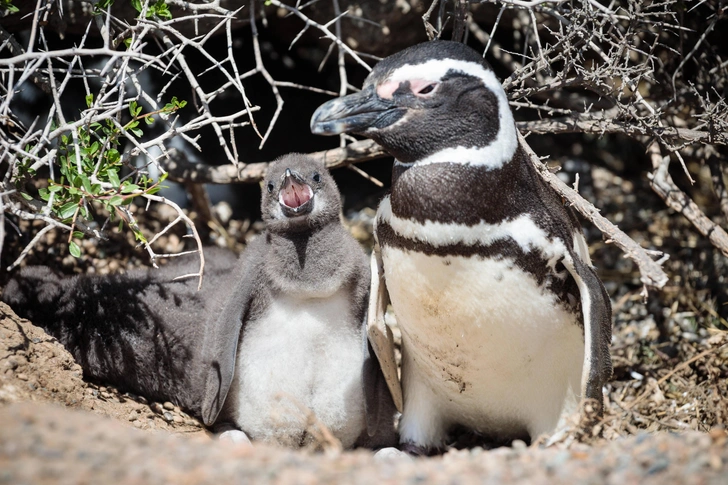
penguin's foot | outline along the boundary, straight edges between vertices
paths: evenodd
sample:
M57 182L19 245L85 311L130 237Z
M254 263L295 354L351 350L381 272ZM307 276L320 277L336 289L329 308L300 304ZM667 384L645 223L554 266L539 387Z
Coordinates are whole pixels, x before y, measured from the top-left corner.
M374 460L380 462L388 461L393 460L400 460L404 459L408 460L412 460L411 455L402 451L401 451L394 447L387 447L381 449L374 453Z
M246 433L240 430L235 429L226 431L218 435L218 440L222 442L232 443L238 445L245 445L252 446L252 443Z
M418 445L409 442L401 444L401 451L415 457L422 457L433 456L442 453L441 448Z

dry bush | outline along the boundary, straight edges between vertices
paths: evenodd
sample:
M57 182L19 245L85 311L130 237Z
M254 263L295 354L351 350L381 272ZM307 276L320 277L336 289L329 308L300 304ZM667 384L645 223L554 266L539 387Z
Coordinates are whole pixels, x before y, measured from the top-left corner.
M724 98L728 65L721 42L725 5L724 1L584 1L498 0L475 2L447 0L371 3L333 0L252 2L216 1L191 3L180 0L131 2L138 10L106 0L89 3L37 0L35 8L4 16L3 27L15 19L28 30L21 36L2 28L0 120L5 128L0 144L3 173L0 217L41 220L46 224L28 246L28 250L52 228L67 230L72 254L80 250L74 239L105 232L109 219L123 220L146 248L153 263L159 256L151 247L156 236L146 235L136 224L130 202L140 198L172 205L200 248L202 243L190 218L172 202L155 194L159 180L150 176L168 172L175 179L195 182L186 185L201 207L206 199L195 184L259 180L266 164L248 164L239 157L238 138L251 129L257 134L262 148L281 116L296 116L284 111L285 89L293 88L340 95L356 89L348 79L368 71L377 54L424 35L462 40L479 47L499 71L510 73L503 82L524 134L624 135L644 145L652 161L651 186L669 207L683 214L722 254L728 254L728 235L675 182L671 164L680 167L688 181L697 180L689 164L708 166L724 220L728 215L725 151L728 109ZM258 28L274 29L285 21L291 49L304 42L324 52L316 61L337 64L338 92L274 78L265 65L272 54L261 49ZM546 180L638 264L644 285L661 288L668 279L660 267L665 259L659 251L647 251L598 214L598 210L552 175L533 154L532 159ZM352 164L385 155L375 144L342 136L339 149L318 153L332 167ZM180 139L199 150L199 133L212 130L228 164L213 167L191 162L174 141ZM276 101L266 127L256 124L256 109L243 85L252 77L263 77ZM19 122L14 102L33 85L49 99L49 110L26 126ZM244 24L254 55L254 65L239 66L232 47ZM65 29L84 32L76 46L65 47L52 33ZM142 88L144 76L150 73L166 81L152 92ZM216 35L227 38L227 48L208 52L207 45ZM214 70L217 82L203 82Z

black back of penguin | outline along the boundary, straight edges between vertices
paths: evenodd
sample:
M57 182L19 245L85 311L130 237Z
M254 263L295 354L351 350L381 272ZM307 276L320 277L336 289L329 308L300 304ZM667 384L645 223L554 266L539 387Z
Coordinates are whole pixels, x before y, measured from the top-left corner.
M601 404L601 387L612 372L608 348L611 332L611 313L608 296L591 266L579 225L573 214L542 181L520 147L506 95L487 63L476 53L460 43L433 41L409 48L378 63L365 82L361 92L323 104L311 118L314 134L358 133L375 140L396 158L391 193L380 204L375 229L381 246L387 287L403 334L403 388L405 405L400 427L403 441L426 448L441 446L449 425L457 424L506 440L553 430L568 386ZM555 369L547 376L533 377L548 368ZM552 356L568 352L570 356L560 361Z
M211 424L224 420L225 414L218 416L234 383L235 364L246 322L264 309L277 294L301 290L321 294L331 290L333 279L343 286L351 306L351 321L340 323L349 325L359 348L363 345L360 331L366 293L368 266L362 250L344 230L339 221L340 203L338 190L324 167L302 156L282 157L271 166L269 175L275 173L282 184L269 192L264 187L263 208L267 231L252 242L237 262L231 253L213 248L206 250L207 264L202 292L196 291L196 281L171 281L175 276L194 271L197 261L193 258L169 264L160 270L132 271L124 275L60 277L44 266L26 268L6 286L2 296L20 315L45 328L68 348L83 368L86 376L156 400L171 400ZM300 193L304 185L285 184L277 168L284 166L297 173L318 172L319 181L310 180L311 193ZM358 444L366 445L383 439L383 446L393 439L390 410L389 430L383 418L379 432L372 427L373 440L363 427L357 430L362 436ZM356 385L362 385L362 375L372 364L361 351L359 361L360 377ZM278 348L271 351L285 355L288 349ZM338 258L335 265L327 264L333 255ZM364 401L357 403L357 410L363 412ZM354 424L362 427L363 417ZM379 410L385 411L386 400Z

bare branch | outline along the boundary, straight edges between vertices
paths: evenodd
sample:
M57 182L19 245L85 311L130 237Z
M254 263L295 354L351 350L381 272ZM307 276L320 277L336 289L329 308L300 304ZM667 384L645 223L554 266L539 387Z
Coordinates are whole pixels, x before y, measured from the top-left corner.
M620 248L628 258L632 259L638 266L641 274L641 281L646 286L661 289L669 279L661 267L661 263L653 260L648 252L617 227L599 213L600 211L552 173L533 151L519 132L519 141L539 175L562 197L576 210L602 232L608 242L612 242Z
M728 257L728 234L719 226L709 219L689 197L676 186L668 171L670 162L670 156L663 157L661 150L657 141L652 141L647 148L652 162L653 170L649 177L653 189L665 202L669 207L685 216L702 235L707 237L713 245Z
M231 165L214 166L203 163L191 163L179 149L168 149L169 161L160 160L167 171L171 180L182 181L192 181L196 183L226 184L233 183L249 183L258 182L263 179L269 163L265 162L248 164L241 168L239 174L235 167ZM390 156L381 147L371 140L363 140L341 147L312 153L308 155L324 162L327 168L333 169Z
M578 133L589 133L594 134L617 133L625 134L632 137L656 136L662 139L672 139L681 140L692 143L711 143L723 145L728 145L728 133L724 132L711 133L711 132L672 127L648 126L641 124L616 121L610 115L615 112L607 112L603 114L579 114L566 117L520 122L516 123L520 131L537 134Z
M728 191L726 190L725 179L725 170L724 165L717 156L710 156L707 162L711 172L711 177L713 185L713 188L720 202L720 207L726 221L728 223Z

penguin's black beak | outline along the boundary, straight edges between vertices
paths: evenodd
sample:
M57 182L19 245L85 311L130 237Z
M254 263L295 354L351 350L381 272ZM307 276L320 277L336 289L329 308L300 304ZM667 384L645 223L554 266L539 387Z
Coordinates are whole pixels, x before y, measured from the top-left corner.
M359 92L332 100L320 106L313 114L310 125L312 133L322 135L334 135L344 133L363 133L368 130L386 128L404 115L404 111L398 108L391 99L384 99L378 96L373 85Z
M314 192L310 186L306 183L304 178L298 173L287 168L284 174L281 188L279 192L279 202L283 209L285 214L290 217L302 215L311 211L313 203Z

